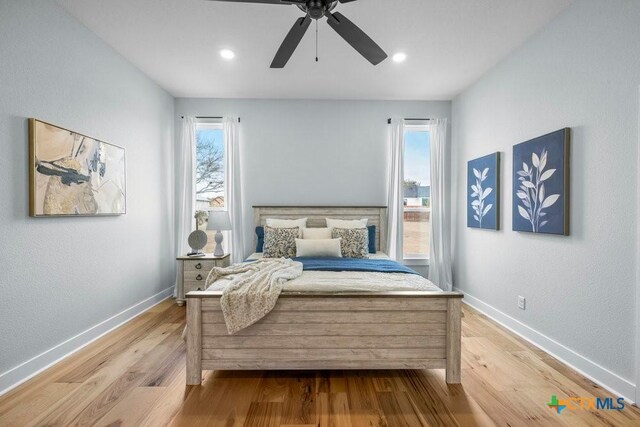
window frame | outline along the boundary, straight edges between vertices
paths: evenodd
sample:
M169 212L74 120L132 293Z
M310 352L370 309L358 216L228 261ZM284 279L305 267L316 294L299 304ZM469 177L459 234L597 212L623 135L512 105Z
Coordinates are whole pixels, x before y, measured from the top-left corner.
M223 164L226 169L226 147L224 143L224 125L222 119L212 118L200 118L196 120L196 135L199 128L204 128L218 130L222 131L223 139ZM227 201L228 199L228 194L226 182L226 173L224 173L224 188L223 195L225 206L210 206L207 208L207 212L216 211L228 211ZM230 232L229 230L223 230L223 246L225 253L231 253L232 249L232 242ZM214 251L211 247L215 245L213 236L215 235L215 230L208 230L205 222L204 230L208 237L208 241L205 250L210 248L212 253ZM197 165L197 146L194 146L194 159ZM194 169L194 184L196 172ZM196 205L197 203L197 194L196 196Z
M404 207L403 205L403 264L410 266L429 266L430 254L430 247L427 248L427 254L404 254ZM418 123L404 124L404 133L411 132L429 132L431 135L431 126L426 122L419 121ZM403 134L403 158L405 154L405 139ZM429 220L429 225L431 222L431 217ZM404 175L403 180L404 182L405 176ZM431 236L429 236L430 240Z
M196 135L199 128L203 127L217 130L221 130L223 135L223 163L227 162L226 161L226 148L224 145L224 127L222 119L214 118L197 118L196 121ZM226 177L225 175L223 196L225 205L221 207L210 207L207 211L225 211L229 209L226 204L228 199L227 196L227 192ZM197 148L198 147L194 146L194 158L197 164ZM195 181L195 169L194 171L194 183Z

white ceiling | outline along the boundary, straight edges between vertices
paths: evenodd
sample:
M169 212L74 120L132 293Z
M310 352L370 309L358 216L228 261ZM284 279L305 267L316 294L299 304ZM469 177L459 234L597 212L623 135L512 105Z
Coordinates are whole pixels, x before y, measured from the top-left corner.
M362 0L340 5L336 8L371 36L390 55L401 50L409 56L404 63L398 64L388 59L376 67L372 66L336 34L324 20L319 21L320 62L315 62L315 36L313 23L285 69L271 70L269 65L282 40L301 12L296 6L187 0L57 0L73 15L156 82L176 97L349 99L420 100L449 100L465 89L569 5L572 0ZM232 49L237 57L227 63L217 53L224 48Z

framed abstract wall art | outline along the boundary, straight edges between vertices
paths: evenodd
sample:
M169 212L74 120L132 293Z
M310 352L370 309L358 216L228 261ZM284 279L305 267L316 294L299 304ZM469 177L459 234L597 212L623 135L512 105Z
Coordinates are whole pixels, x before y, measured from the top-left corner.
M500 153L496 152L470 161L468 162L467 173L467 227L474 228L498 230L500 221L499 211L500 195Z
M565 128L516 145L513 150L513 231L519 231L563 235L569 235L569 178L570 164L569 160L570 138L570 128Z
M30 215L35 217L70 216L122 215L126 213L126 194L125 149L36 119L29 119L30 151Z

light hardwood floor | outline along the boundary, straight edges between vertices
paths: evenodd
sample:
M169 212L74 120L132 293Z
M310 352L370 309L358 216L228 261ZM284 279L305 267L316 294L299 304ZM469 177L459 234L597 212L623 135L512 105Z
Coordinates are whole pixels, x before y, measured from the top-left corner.
M546 405L553 393L562 398L570 396L611 396L596 385L469 308L464 307L462 353L462 385L446 385L443 370L416 371L246 372L221 371L205 373L203 386L185 386L185 346L180 336L184 325L185 308L166 301L0 398L0 426L59 425L110 425L151 426L174 425L197 426L407 426L433 425L490 426L564 425L615 426L640 425L640 409L628 406L622 411L565 411L559 416Z

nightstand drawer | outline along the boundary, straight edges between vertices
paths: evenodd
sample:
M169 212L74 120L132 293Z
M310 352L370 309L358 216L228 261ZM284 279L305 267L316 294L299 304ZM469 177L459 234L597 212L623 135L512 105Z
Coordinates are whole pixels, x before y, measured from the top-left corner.
M192 260L194 261L188 260L190 261L184 261L184 269L185 273L188 272L205 272L207 275L211 269L216 266L216 260Z
M185 270L183 273L183 280L186 282L199 282L204 283L211 269L203 270Z
M185 294L194 291L204 291L206 286L206 280L211 270L215 267L229 267L231 260L229 253L221 257L217 257L210 255L199 257L195 257L183 256L177 257L179 273L178 277L177 292L176 300L179 306L185 304Z
M205 289L205 285L204 281L200 282L191 282L185 281L183 287L184 285L184 292L185 294L192 291L204 291Z

